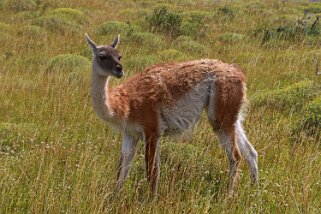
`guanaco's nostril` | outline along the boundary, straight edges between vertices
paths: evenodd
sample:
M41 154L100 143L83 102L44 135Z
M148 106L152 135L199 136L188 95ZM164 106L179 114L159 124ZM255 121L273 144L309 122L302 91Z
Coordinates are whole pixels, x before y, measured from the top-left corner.
M120 65L116 65L116 70L118 71L122 71L122 66Z

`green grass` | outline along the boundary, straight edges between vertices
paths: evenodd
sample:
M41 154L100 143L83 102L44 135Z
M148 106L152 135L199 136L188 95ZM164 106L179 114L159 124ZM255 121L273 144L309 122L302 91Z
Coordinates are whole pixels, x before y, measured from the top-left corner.
M302 17L305 10L318 15L321 3L309 3L305 1L220 1L162 1L152 2L140 0L134 1L73 0L67 1L0 0L0 213L255 213L321 213L321 145L319 132L320 128L320 77L315 76L315 67L312 61L314 57L321 59L321 41L318 36L306 33L292 39L282 39L272 36L264 43L262 29L277 29ZM161 175L158 201L151 200L145 174L143 143L140 143L131 173L122 191L116 195L114 191L119 156L121 136L98 119L92 109L90 68L88 58L91 54L84 38L85 31L99 44L110 44L120 31L121 35L120 51L127 78L152 64L170 61L205 58L217 58L229 63L238 63L245 71L250 104L244 126L250 140L259 153L259 183L256 187L250 184L249 173L245 162L241 163L239 185L233 198L226 198L226 188L228 181L228 169L226 157L204 115L194 132L178 140L161 138ZM149 26L146 22L156 8L165 5L170 13L182 16L182 27L177 38ZM122 80L112 80L113 84L121 84Z

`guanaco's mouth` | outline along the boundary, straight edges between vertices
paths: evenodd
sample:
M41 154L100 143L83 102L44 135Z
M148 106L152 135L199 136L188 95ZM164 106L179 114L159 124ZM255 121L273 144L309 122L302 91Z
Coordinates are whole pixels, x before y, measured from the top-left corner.
M123 72L123 68L122 65L118 64L117 66L116 64L116 67L113 71L113 72L117 78L121 78L124 74Z
M121 78L124 74L122 70L113 70L113 74L118 78Z

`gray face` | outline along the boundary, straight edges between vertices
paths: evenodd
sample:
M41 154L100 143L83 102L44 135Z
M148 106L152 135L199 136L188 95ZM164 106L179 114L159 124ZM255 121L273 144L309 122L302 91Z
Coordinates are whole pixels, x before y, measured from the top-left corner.
M86 38L89 45L94 55L94 65L97 65L99 68L99 74L107 76L112 75L118 78L122 77L124 75L123 71L123 67L120 62L121 57L117 50L116 51L117 44L118 46L120 36L118 35L110 46L106 45L101 46L97 46L90 38L86 33Z
M99 67L104 71L107 73L105 74L110 74L118 78L122 77L123 75L123 68L120 62L121 57L117 50L110 46L99 46L95 54L95 58Z

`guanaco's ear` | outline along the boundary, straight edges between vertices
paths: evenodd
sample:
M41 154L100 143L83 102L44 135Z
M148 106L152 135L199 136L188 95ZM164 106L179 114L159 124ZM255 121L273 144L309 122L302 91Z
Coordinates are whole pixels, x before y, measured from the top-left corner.
M91 49L92 49L93 53L96 53L97 49L97 45L92 41L87 33L85 33L86 38L87 42Z
M120 41L120 35L119 33L111 45L111 48L112 46L115 50Z

